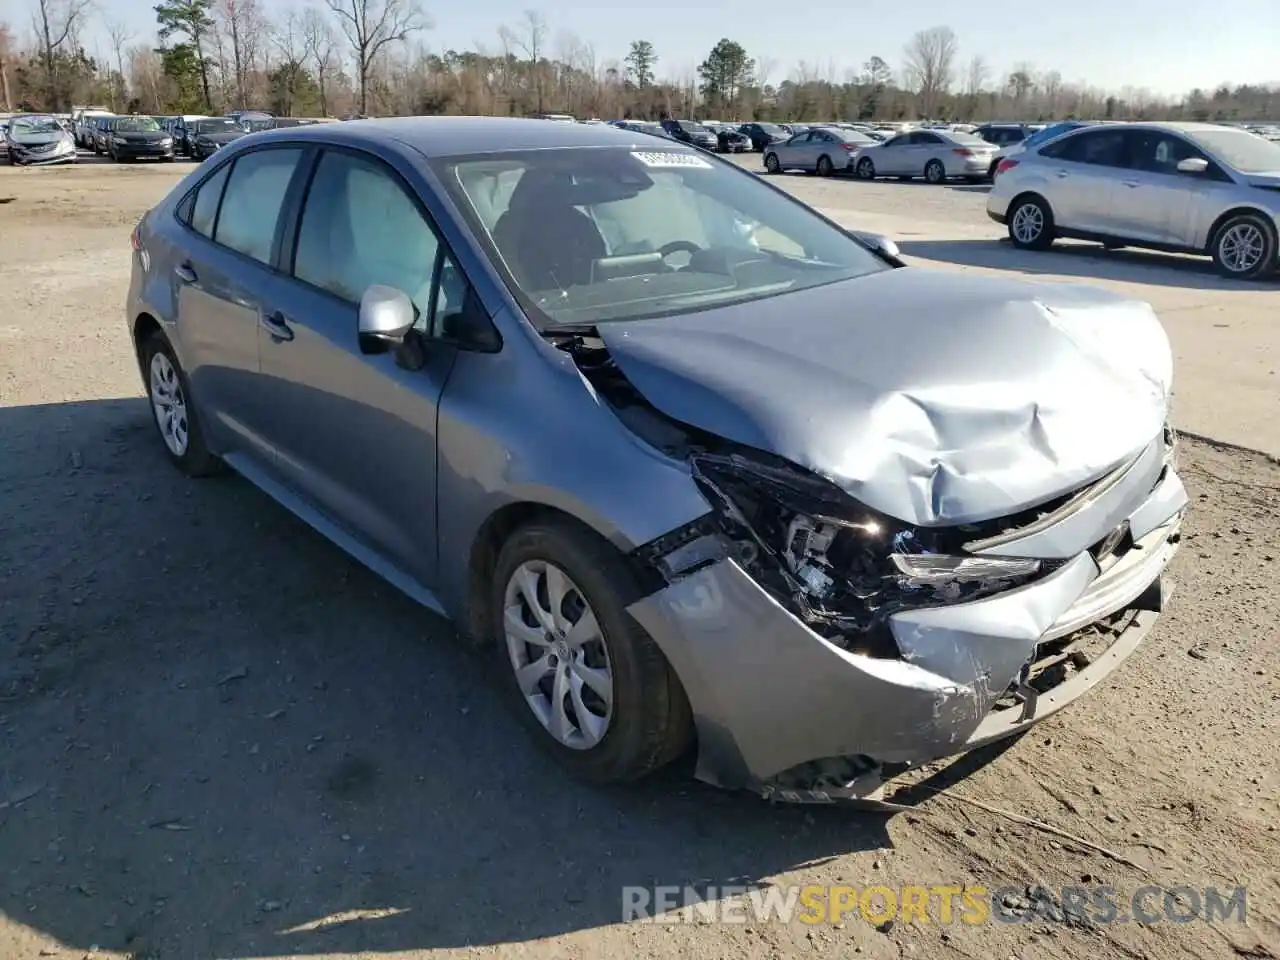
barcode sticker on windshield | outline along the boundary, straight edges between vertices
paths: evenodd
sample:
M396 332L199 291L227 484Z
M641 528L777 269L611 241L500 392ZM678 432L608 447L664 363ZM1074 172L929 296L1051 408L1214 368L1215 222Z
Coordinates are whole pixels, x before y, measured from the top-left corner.
M670 152L632 152L632 156L647 167L654 168L700 168L709 169L713 166L705 159L690 153Z

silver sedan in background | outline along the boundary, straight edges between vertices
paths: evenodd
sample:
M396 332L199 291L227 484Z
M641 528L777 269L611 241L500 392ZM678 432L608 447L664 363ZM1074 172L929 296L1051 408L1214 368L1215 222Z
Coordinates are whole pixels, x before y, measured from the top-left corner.
M853 157L859 149L875 145L876 141L865 134L832 126L808 128L781 142L771 144L766 147L763 160L766 170L771 173L777 173L790 169L799 169L829 176L836 172L852 170Z
M1242 129L1206 123L1133 123L1087 127L1002 160L986 206L989 217L1007 226L1012 244L1023 249L1046 249L1058 238L1097 241L1109 248L1132 246L1211 256L1220 274L1239 279L1257 279L1274 272L1280 260L1280 145Z
M918 130L901 134L883 142L860 148L853 160L853 170L861 180L893 175L904 179L920 177L931 183L942 183L951 178L963 178L975 181L985 179L989 174L997 148L974 134L943 130Z

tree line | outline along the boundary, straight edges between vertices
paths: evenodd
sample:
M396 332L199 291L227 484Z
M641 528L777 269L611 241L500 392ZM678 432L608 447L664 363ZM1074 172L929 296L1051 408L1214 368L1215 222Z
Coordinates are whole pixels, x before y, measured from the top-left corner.
M87 49L83 40L98 13L94 0L31 0L34 29L24 37L0 23L0 98L5 109L65 111L73 104L103 104L117 111L162 114L258 109L294 116L569 113L579 117L658 119L665 116L733 120L1053 120L1073 117L1107 119L1280 120L1280 86L1229 84L1167 98L1133 87L1112 91L1065 81L1060 72L1025 63L999 75L981 54L962 59L956 32L944 25L918 31L895 61L874 55L860 66L799 62L788 69L726 37L718 41L694 70L665 72L657 42L641 38L605 55L567 30L554 31L543 12L531 10L474 50L431 50L427 43L432 23L415 0L312 0L270 19L258 0L162 0L155 7L156 35L139 36L107 15L102 19L109 50Z

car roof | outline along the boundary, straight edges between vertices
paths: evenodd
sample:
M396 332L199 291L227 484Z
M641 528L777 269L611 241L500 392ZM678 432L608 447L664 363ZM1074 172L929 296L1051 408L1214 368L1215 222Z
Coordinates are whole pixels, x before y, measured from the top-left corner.
M407 117L358 120L337 124L322 124L254 134L255 142L261 143L273 139L307 139L356 145L407 145L429 158L500 152L564 148L618 147L630 143L627 130L608 124L585 124L526 118L478 117ZM680 149L673 144L669 149Z

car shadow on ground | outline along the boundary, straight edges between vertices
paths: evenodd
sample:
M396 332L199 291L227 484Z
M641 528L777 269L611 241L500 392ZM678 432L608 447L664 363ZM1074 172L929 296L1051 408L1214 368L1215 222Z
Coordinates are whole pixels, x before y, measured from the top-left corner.
M905 256L959 265L998 269L1036 275L1054 275L1119 281L1151 285L1197 289L1230 290L1255 289L1257 285L1218 276L1209 260L1128 249L1107 251L1097 244L1058 243L1049 251L1016 250L1007 240L966 240L904 240L897 245Z
M885 818L848 809L772 806L753 797L713 790L691 781L688 761L636 786L600 789L571 781L536 750L505 704L494 657L458 641L449 626L391 588L238 477L189 481L165 462L145 400L132 398L0 409L0 506L8 567L0 588L0 789L0 912L79 950L96 945L141 956L262 956L415 949L523 941L619 922L624 885L744 884L850 852L888 847Z

